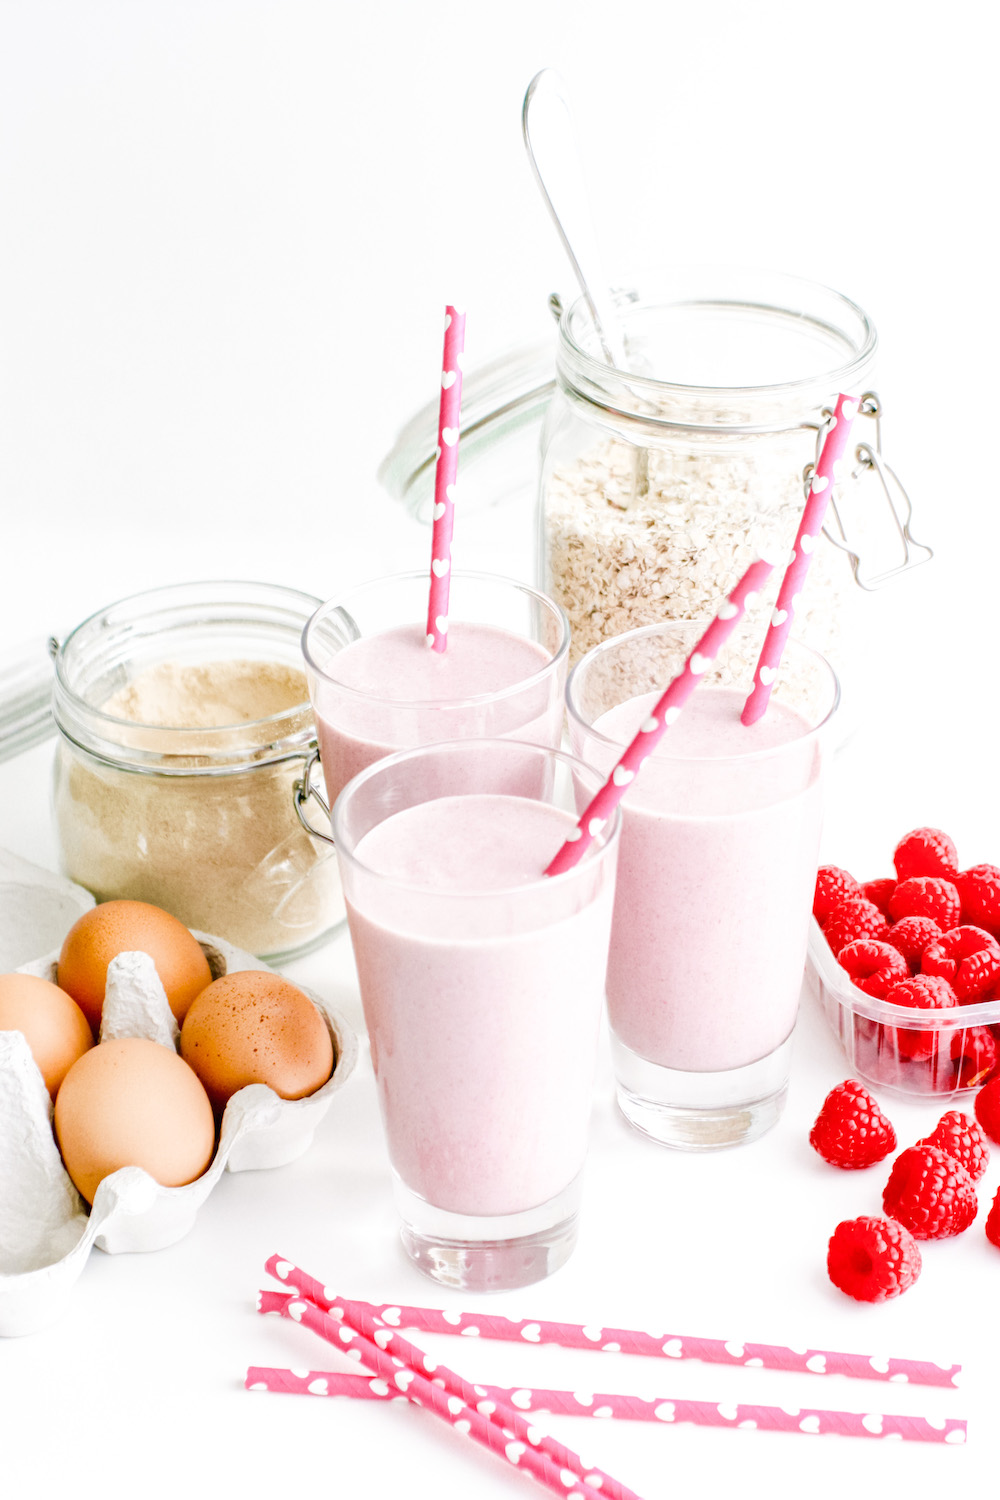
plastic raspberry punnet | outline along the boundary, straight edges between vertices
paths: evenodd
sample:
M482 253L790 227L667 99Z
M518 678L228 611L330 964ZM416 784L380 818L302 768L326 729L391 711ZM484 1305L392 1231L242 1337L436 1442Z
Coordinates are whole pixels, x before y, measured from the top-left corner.
M990 864L982 864L970 868L956 876L954 881L961 900L963 922L985 929L995 937L1000 938L1000 868Z
M959 1110L951 1110L944 1114L929 1136L917 1142L918 1147L929 1145L937 1147L956 1160L965 1168L974 1182L982 1177L988 1164L990 1155L985 1134L977 1122Z
M822 928L835 908L843 901L850 898L861 898L862 892L859 882L847 870L831 865L824 865L818 869L814 895L813 914Z
M977 1120L988 1137L995 1142L1000 1143L1000 1076L989 1079L983 1086L976 1097L974 1107Z
M876 998L884 998L889 988L910 976L909 967L903 955L887 942L881 942L870 939L858 939L842 948L837 960L848 974L855 985L866 993Z
M822 930L835 957L850 943L861 938L870 938L881 941L888 929L888 923L877 907L863 898L847 898L834 909Z
M858 1301L881 1302L900 1294L915 1282L921 1272L921 1255L914 1236L895 1219L863 1216L839 1223L829 1242L827 1260L828 1276L837 1288Z
M898 878L901 882L913 877L934 877L952 880L959 870L956 846L950 836L938 828L922 827L905 834L896 847L893 858Z
M872 902L888 918L889 902L898 882L893 878L878 878L867 882L862 883L861 890L864 898Z
M904 917L891 925L885 938L886 942L897 948L906 961L912 974L919 972L921 957L926 946L932 941L941 936L942 931L938 924L929 917Z
M957 889L950 880L928 877L911 877L899 883L893 893L889 906L889 915L893 922L908 916L924 916L936 921L944 932L959 925L961 919L961 903Z
M953 928L928 944L921 957L921 972L948 980L961 1003L968 1004L982 997L996 982L1000 974L1000 943L982 928L968 925Z
M811 1129L809 1139L811 1145L823 1159L832 1165L846 1169L866 1168L884 1159L895 1149L897 1138L893 1126L863 1085L855 1079L847 1079L829 1092Z
M946 1238L964 1232L974 1220L977 1210L975 1185L969 1174L960 1163L936 1146L918 1145L906 1149L896 1158L883 1193L883 1208L888 1215L899 1220L918 1239Z

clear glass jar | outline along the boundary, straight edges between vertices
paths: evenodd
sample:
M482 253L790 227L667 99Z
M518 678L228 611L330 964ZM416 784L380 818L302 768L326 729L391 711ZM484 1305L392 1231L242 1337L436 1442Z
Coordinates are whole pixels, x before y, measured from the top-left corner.
M343 904L333 851L304 830L295 812L294 791L315 738L300 649L301 631L320 602L313 596L273 585L238 582L199 582L162 588L119 601L80 624L55 651L54 716L59 735L53 781L54 816L65 872L99 899L132 898L163 906L192 928L217 935L263 958L286 958L315 946L344 918ZM198 714L184 713L191 687L171 703L174 668L189 685L191 672L203 673ZM204 712L204 700L215 695L218 711ZM258 716L256 706L263 702L276 710ZM149 711L154 690L162 699Z
M804 503L804 470L815 461L818 435L839 391L860 397L871 390L877 341L875 328L861 307L824 286L777 274L711 267L650 277L636 291L615 296L630 367L624 372L607 364L592 320L582 300L561 313L555 385L542 437L539 553L542 584L566 609L572 629L571 662L608 637L662 620L709 617L763 543L790 550ZM844 548L825 538L813 558L797 631L839 667L850 652L850 629L859 594ZM845 475L834 491L840 517L849 511L858 476ZM853 433L855 444L876 440L872 424L859 414ZM769 614L780 580L780 567L757 613Z

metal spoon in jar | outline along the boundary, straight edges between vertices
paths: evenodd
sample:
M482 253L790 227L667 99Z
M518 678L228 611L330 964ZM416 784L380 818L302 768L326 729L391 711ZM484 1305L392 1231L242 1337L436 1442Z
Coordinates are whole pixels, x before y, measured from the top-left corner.
M591 316L606 361L615 369L627 371L628 361L623 335L602 263L593 216L591 212L573 120L557 74L552 69L543 69L529 82L522 109L522 134L532 169L568 257ZM648 492L647 450L636 448L634 498Z

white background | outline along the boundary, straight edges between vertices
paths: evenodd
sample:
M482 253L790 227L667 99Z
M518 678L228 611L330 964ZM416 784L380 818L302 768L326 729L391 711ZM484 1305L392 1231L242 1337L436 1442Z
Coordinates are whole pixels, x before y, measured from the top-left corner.
M964 864L1000 859L995 773L996 482L992 454L998 400L993 37L986 5L657 3L339 4L302 0L0 0L0 650L65 630L105 602L161 582L227 576L283 582L324 596L359 577L426 560L427 535L378 489L374 470L405 419L435 395L443 302L465 300L469 365L548 333L547 294L572 282L523 155L519 115L525 87L539 66L558 67L572 98L611 279L670 261L758 264L825 281L862 303L879 326L886 448L939 555L873 604L867 667L878 704L836 764L824 853L864 877L884 872L899 834L922 822L950 828ZM963 1395L622 1360L481 1348L461 1365L473 1377L808 1405L970 1416L970 1446L963 1451L837 1439L561 1422L560 1434L650 1500L680 1492L832 1495L866 1479L926 1496L996 1478L994 1322L1000 1260L977 1224L961 1241L928 1245L922 1281L894 1305L860 1308L830 1289L823 1271L826 1238L839 1218L877 1210L884 1172L835 1174L808 1150L808 1124L845 1065L819 1017L805 1010L787 1115L770 1137L746 1150L707 1159L667 1154L630 1135L612 1111L606 1066L595 1112L585 1227L574 1260L547 1284L496 1303L505 1312L965 1362L970 1374ZM308 1334L254 1316L264 1257L277 1249L354 1295L449 1303L407 1267L398 1249L368 1061L335 1104L310 1155L281 1172L226 1177L179 1246L152 1256L92 1256L65 1319L46 1332L0 1346L0 1469L9 1492L124 1494L330 1492L354 1495L505 1496L521 1481L417 1412L242 1393L248 1363L324 1366ZM0 845L53 865L45 747L0 768ZM499 512L455 536L467 567L530 556L531 540ZM360 1021L349 948L343 939L293 968ZM904 1144L933 1127L935 1108L886 1100ZM981 1198L988 1203L1000 1178L994 1161Z

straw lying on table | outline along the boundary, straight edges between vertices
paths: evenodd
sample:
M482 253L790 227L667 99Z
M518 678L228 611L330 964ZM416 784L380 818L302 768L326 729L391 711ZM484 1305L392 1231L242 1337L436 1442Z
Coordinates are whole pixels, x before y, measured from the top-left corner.
M857 399L840 394L830 418L808 491L791 556L785 572L754 676L754 684L740 717L743 725L752 725L765 714L784 648L799 604L802 589L815 547L819 543L826 511L859 404Z
M966 1441L967 1425L963 1419L943 1419L938 1422L916 1416L850 1412L810 1408L792 1409L754 1404L730 1404L661 1397L642 1398L614 1393L590 1393L536 1388L502 1387L477 1383L474 1387L480 1409L485 1402L514 1404L524 1412L670 1424L688 1423L700 1426L796 1432L815 1435L830 1434L875 1438L879 1437L960 1445ZM248 1369L244 1388L271 1392L376 1400L405 1399L381 1379L321 1370L298 1371L254 1366Z
M369 1315L390 1327L527 1344L554 1344L562 1347L617 1352L677 1360L695 1360L709 1363L883 1381L955 1388L961 1364L943 1366L932 1362L808 1348L796 1349L772 1344L701 1338L662 1331L643 1331L540 1320L511 1320L492 1313L462 1313L409 1305L361 1303ZM267 1272L326 1311L337 1305L334 1293L281 1257L273 1256L265 1263Z
M613 769L611 774L586 807L576 826L544 872L550 876L560 874L576 865L620 802L627 788L677 717L720 650L769 576L774 564L762 558L752 563L726 600L686 660L684 666L662 694Z
M610 1494L612 1484L618 1500L640 1500L634 1493L599 1471L588 1469L581 1460L518 1417L516 1425L507 1423L507 1410L499 1405L487 1413L473 1391L474 1406L448 1384L450 1374L412 1346L415 1359L411 1365L382 1347L389 1339L377 1343L344 1319L338 1319L304 1298L293 1298L284 1293L260 1292L259 1307L262 1312L276 1312L311 1329L350 1357L363 1361L386 1386L405 1395L408 1400L431 1410L441 1419L502 1458L505 1462L526 1472L559 1496L573 1496L583 1500L593 1500L595 1490ZM556 1448L567 1454L570 1462L563 1462L554 1456ZM434 1381L421 1371L436 1371Z
M431 566L427 620L427 641L433 650L440 652L446 651L450 589L451 550L457 470L462 378L461 362L464 349L465 315L449 304L446 308L439 411L438 448L435 476L435 500L433 517Z

